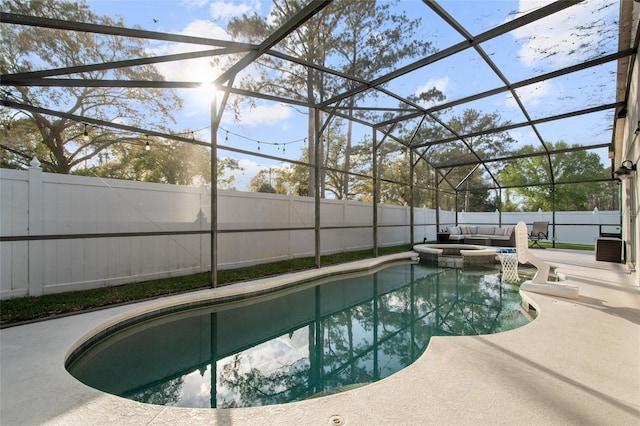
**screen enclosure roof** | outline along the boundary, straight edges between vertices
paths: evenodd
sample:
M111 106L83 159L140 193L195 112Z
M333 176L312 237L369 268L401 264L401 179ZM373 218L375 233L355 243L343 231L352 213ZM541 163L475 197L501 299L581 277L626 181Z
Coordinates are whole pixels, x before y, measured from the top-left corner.
M216 39L132 28L113 27L87 22L73 22L2 12L2 25L22 25L164 41L183 45L182 53L169 55L153 54L124 61L103 62L1 75L2 86L101 87L148 87L172 89L198 87L203 81L168 81L95 80L79 77L83 72L173 62L188 66L189 61L204 57L215 58L218 68L207 80L228 95L323 110L323 118L340 117L375 129L378 140L394 141L413 150L417 159L425 161L445 178L449 169L458 168L485 175L495 188L503 187L497 170L523 157L543 157L549 165L548 181L531 184L558 182L552 167L554 157L576 149L598 153L605 164L613 157L613 136L616 118L625 115L627 95L626 69L638 46L638 29L628 29L638 18L633 16L634 6L632 0L542 1L421 1L378 2L376 7L388 7L390 12L421 20L416 31L407 31L401 39L405 45L423 45L422 52L396 59L383 55L394 48L375 32L353 36L359 47L375 56L370 62L390 61L382 67L363 62L350 64L334 50L319 56L293 48L300 36L325 27L331 16L338 17L342 6L353 2L339 0L302 2L283 19L264 37L253 40ZM276 85L258 84L260 76L275 77L302 70L323 82L322 92L283 90ZM497 156L482 146L499 134L512 140L510 151ZM470 110L498 116L496 120L454 124ZM450 157L429 155L445 145L460 154ZM345 24L337 18L332 24L337 32ZM559 140L567 144L561 149L553 150ZM534 147L525 154L519 149L526 145ZM8 100L9 106L23 107ZM241 84L252 79L253 85ZM455 188L460 182L449 183Z

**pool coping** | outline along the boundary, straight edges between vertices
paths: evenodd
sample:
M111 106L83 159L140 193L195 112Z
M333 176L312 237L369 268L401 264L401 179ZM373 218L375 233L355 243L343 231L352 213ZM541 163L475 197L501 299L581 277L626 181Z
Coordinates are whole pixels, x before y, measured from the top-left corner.
M171 313L210 305L212 302L219 303L232 302L290 289L298 290L306 284L327 278L339 277L371 271L380 268L389 263L405 260L409 261L416 258L416 252L402 252L378 258L328 266L323 268L300 271L279 276L247 281L221 287L178 295L168 298L157 298L152 302L117 315L102 323L90 330L78 339L68 350L65 357L65 364L68 364L70 358L84 347L117 329L123 328L131 324Z
M456 243L436 243L434 244L418 244L413 246L414 250L419 253L437 254L439 255L443 253L444 249L451 248L458 248L462 257L469 256L477 256L496 255L498 249L504 249L504 247L495 247L479 245L475 245Z
M539 317L525 327L489 336L434 337L424 354L409 367L376 383L338 394L284 405L235 409L192 409L147 405L103 393L83 385L65 371L64 362L71 348L84 336L111 321L166 304L209 297L213 293L220 294L249 292L278 285L318 271L309 271L113 308L0 330L0 419L3 424L215 424L261 425L266 424L322 425L419 424L594 424L640 424L640 293L624 265L594 261L594 252L583 253L548 249L535 252L538 256L558 264L564 274L580 285L580 299L572 300L522 292L527 301L538 309ZM409 257L411 252L320 269L321 273L341 273L356 269L374 268L381 263Z

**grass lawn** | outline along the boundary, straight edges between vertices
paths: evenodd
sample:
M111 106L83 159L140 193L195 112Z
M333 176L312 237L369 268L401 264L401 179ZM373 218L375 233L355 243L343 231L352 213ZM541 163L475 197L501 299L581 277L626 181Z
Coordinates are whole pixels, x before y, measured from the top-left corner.
M50 318L84 311L154 298L165 295L181 293L210 287L210 273L202 273L193 275L161 279L138 283L87 290L5 300L0 301L0 326ZM315 268L314 258L301 258L236 269L218 271L218 285L222 286L238 282ZM323 266L354 261L372 257L372 249L363 251L351 252L322 256L321 262ZM379 248L379 254L384 255L411 250L409 244L395 247ZM556 243L556 248L580 250L594 250L594 246L575 244ZM552 247L551 243L541 242L542 247Z
M577 250L594 251L594 245L577 244L569 243L564 243L556 242L555 248L560 249ZM550 242L540 242L539 245L544 248L553 248L553 244Z
M155 298L160 296L187 292L210 287L210 273L202 273L188 276L175 277L109 287L31 297L18 298L0 301L0 326L35 320L52 318L57 316L83 312L88 310ZM228 285L228 284L314 268L316 258L300 258L236 269L218 271L218 286ZM321 264L325 266L369 258L373 256L372 249L324 256L321 257ZM379 254L383 255L412 250L409 244L395 247L379 248Z

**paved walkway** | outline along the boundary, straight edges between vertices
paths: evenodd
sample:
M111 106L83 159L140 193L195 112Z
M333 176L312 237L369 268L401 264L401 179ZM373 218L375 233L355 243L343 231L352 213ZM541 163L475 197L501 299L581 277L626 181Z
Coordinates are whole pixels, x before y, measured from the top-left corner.
M67 425L250 425L500 425L546 425L567 424L640 425L640 289L633 285L629 274L622 265L596 261L593 252L549 250L536 250L537 256L561 265L560 271L579 285L581 294L578 300L567 300L530 293L526 295L539 310L539 318L524 327L496 335L464 337L434 337L422 357L409 367L379 382L336 395L279 406L224 410L175 408L146 405L99 392L80 383L65 371L64 362L69 350L83 335L117 315L139 312L151 305L174 300L180 296L10 328L0 331L0 424L8 425L60 424ZM224 292L241 291L253 285L268 286L278 284L273 279L244 284L235 290L226 287ZM188 295L202 298L213 290Z

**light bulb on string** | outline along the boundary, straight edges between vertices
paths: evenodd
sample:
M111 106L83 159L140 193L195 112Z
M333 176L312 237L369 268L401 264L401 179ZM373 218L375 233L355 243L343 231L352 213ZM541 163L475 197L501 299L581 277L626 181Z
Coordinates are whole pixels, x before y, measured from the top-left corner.
M146 135L145 151L150 151L151 148L150 145L148 138L148 135Z
M85 142L88 142L89 140L89 136L88 132L87 125L88 124L84 123L84 129L83 138Z
M255 139L249 137L234 133L226 128L219 127L219 131L225 132L225 141L229 141L229 134L234 135L252 142L256 143L257 147L256 151L261 151L262 144L266 144L270 146L275 146L278 152L282 151L283 154L286 153L286 145L294 143L305 142L307 141L307 138L303 138L286 142L273 142L263 141Z

